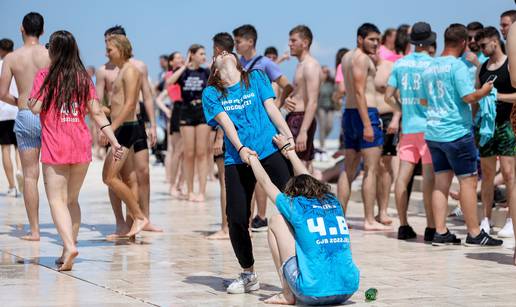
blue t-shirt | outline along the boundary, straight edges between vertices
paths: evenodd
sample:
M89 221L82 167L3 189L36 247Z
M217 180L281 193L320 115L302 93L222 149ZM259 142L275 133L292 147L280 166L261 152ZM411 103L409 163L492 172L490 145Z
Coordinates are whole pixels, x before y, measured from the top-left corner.
M420 100L423 88L422 83L422 74L434 59L427 54L422 52L414 52L395 62L390 76L388 81L388 85L399 90L402 107L402 131L404 134L425 132L426 126L426 117L427 107L420 105Z
M269 81L262 71L257 70L249 73L249 81L250 85L248 89L242 81L227 88L227 94L225 97L212 86L207 87L203 92L202 99L202 104L207 124L213 127L218 125L214 118L221 112L226 112L235 126L241 143L252 150L256 151L260 160L278 151L277 147L273 143L273 136L277 135L277 130L270 119L263 103L268 99L276 97ZM226 151L225 154L225 165L238 164L242 164L238 151L225 134L224 139Z
M278 65L267 57L262 55L261 58L256 61L251 70L260 70L264 72L268 77L271 82L277 80L282 74L282 73ZM255 55L254 57L247 61L244 57L240 57L240 61L245 70L249 70L251 65L257 57L261 55Z
M279 211L292 227L294 232L296 253L299 271L299 275L296 283L303 295L318 297L336 295L353 294L359 287L360 272L352 259L349 230L340 203L333 195L327 195L323 199L300 197L290 197L280 193L276 199L276 205Z
M422 98L427 99L428 103L427 118L427 128L425 132L425 140L443 142L451 142L471 132L472 126L472 115L470 105L463 102L462 97L470 94L475 91L468 69L464 62L457 58L452 56L437 57L424 72L423 77L424 89Z

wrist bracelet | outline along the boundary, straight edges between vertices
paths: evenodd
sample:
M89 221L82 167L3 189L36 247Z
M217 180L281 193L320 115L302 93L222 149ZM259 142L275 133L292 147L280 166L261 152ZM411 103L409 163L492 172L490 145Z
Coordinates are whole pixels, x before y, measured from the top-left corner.
M289 148L287 147L290 147L290 143L287 143L279 150L282 151Z
M103 126L99 129L101 130L108 126L112 125L111 124L107 124Z
M238 154L240 154L241 150L247 146L243 145L238 149Z

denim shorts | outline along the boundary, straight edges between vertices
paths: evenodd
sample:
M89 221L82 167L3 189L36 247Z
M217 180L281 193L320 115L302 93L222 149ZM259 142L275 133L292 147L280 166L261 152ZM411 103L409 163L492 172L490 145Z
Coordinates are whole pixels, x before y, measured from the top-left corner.
M432 161L435 173L452 170L456 176L461 177L473 176L477 174L477 151L473 134L469 133L464 136L450 142L439 142L426 140L432 157Z
M296 303L299 303L307 305L336 305L341 304L348 300L351 296L351 294L328 296L320 297L310 296L306 296L302 294L297 286L296 282L299 275L297 260L297 256L293 256L283 263L282 268L283 273L284 277L296 299Z

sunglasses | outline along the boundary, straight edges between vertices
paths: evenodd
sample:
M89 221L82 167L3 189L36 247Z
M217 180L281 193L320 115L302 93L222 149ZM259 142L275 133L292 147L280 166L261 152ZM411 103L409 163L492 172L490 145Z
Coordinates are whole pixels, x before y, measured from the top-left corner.
M468 41L473 41L475 38L475 36L468 36Z
M479 43L479 47L482 49L485 49L487 47L488 43L482 43L480 45Z

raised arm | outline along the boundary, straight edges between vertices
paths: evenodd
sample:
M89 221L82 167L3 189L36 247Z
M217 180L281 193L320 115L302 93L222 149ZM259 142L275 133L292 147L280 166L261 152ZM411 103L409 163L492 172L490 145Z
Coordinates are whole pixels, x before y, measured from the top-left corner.
M275 201L277 197L281 192L272 182L270 178L264 169L259 160L256 156L252 155L249 158L249 163L254 173L256 179L264 189L268 196L271 200Z
M305 165L298 157L295 151L288 141L288 139L283 135L278 135L274 136L273 140L277 147L280 148L282 154L288 159L289 159L293 167L295 177L296 176L302 174L311 175Z
M352 73L355 91L357 108L364 127L363 137L366 141L371 142L374 140L374 132L372 128L370 119L368 113L367 103L365 95L365 91L367 79L368 70L370 65L370 59L365 55L360 55L352 65Z
M141 86L140 73L136 68L131 66L132 67L128 67L122 80L123 84L123 88L125 100L121 111L119 115L112 123L112 128L116 131L136 108L138 97L139 90Z
M11 59L10 53L5 56L1 70L0 81L0 100L1 100L12 105L18 106L18 98L11 95L9 90L10 86L13 76L10 65Z

